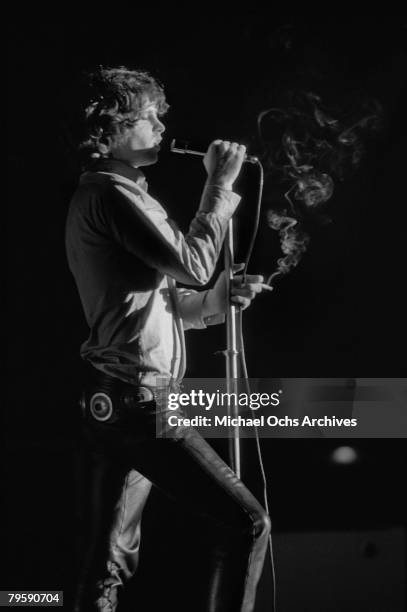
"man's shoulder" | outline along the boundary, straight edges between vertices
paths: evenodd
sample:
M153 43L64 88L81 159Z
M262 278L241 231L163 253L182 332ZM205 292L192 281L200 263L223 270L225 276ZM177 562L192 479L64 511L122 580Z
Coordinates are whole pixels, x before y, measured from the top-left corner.
M110 226L113 222L122 226L129 224L134 228L136 223L148 217L153 224L168 218L166 211L157 200L152 197L137 183L126 178L112 173L95 172L93 173L84 173L81 177L79 184L71 200L69 216L73 220L87 220L99 226L101 222Z
M108 194L112 191L113 186L110 181L105 180L96 173L88 173L88 172L81 175L75 192L73 197L83 197L84 199L94 197L102 197Z
M72 196L70 203L70 210L73 211L84 213L96 207L102 207L113 195L113 187L109 182L87 181L83 181L82 176Z
M67 231L82 227L89 228L94 227L95 229L105 225L106 209L106 204L111 198L110 192L112 187L107 184L92 182L84 182L80 181L70 201L67 218Z
M124 195L128 197L142 200L147 195L137 183L115 174L102 172L86 172L80 176L79 184L72 199L90 201L88 200L97 199L109 201Z

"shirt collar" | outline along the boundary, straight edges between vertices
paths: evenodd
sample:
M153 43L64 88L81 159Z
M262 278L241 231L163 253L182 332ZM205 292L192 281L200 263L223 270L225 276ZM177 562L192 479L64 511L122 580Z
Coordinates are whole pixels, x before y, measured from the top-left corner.
M117 159L101 159L94 162L88 170L92 172L111 172L122 176L136 183L138 186L147 191L148 185L145 176L142 171L137 168L132 167Z

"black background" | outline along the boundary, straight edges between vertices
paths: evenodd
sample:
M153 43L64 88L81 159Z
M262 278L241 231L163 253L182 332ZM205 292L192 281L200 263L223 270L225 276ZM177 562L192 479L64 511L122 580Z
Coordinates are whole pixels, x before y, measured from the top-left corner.
M339 185L325 209L334 222L313 230L310 248L297 269L281 281L272 295L263 293L244 315L247 357L251 377L405 377L405 247L405 105L401 100L406 78L406 26L401 18L313 19L264 13L259 9L212 11L193 8L163 12L116 7L104 16L41 13L16 15L9 25L10 41L7 124L9 165L7 310L3 323L7 333L6 473L11 514L7 525L12 544L6 560L12 575L2 588L70 588L74 551L73 538L78 514L75 490L78 468L75 450L79 361L78 350L87 333L74 283L67 267L64 250L64 224L69 200L77 180L79 167L67 137L66 122L75 104L78 74L99 64L146 68L163 81L171 108L166 118L168 142L174 137L195 139L205 144L218 137L243 141L256 153L255 125L258 112L271 105L284 88L315 89L331 100L339 99L346 90L358 89L379 100L383 107L383 130L377 138L369 142L358 172ZM329 463L330 452L338 445L335 440L290 440L266 440L262 445L272 500L272 517L276 531L376 528L404 523L400 470L405 464L404 440L375 440L353 441L361 459L354 467L340 468ZM177 571L199 574L200 549L188 534L188 519L155 494L146 513L143 547L145 561L133 585L149 610L164 604L163 592ZM163 151L159 165L146 170L151 190L185 229L194 212L205 176L200 160L183 158ZM188 333L189 376L223 376L222 358L213 354L225 346L221 327ZM266 225L264 212L250 271L269 275L279 254L275 235ZM247 231L256 195L256 177L249 167L239 186L244 197L239 216L238 258L243 256L247 242ZM258 488L254 464L246 477ZM163 588L150 590L152 583Z

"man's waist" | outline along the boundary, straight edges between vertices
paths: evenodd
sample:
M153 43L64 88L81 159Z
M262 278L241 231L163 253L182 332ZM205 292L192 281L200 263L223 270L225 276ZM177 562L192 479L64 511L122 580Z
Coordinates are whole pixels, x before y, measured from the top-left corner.
M88 391L95 390L116 396L136 396L141 395L142 398L152 395L154 399L167 392L180 392L180 384L177 380L170 376L153 372L138 371L133 369L131 379L125 380L118 375L113 375L85 361L83 366L82 385L83 389ZM149 390L148 394L145 390Z
M162 406L166 405L165 399L169 393L180 388L174 380L167 378L156 379L157 385L135 384L129 383L96 369L90 365L85 365L83 388L80 400L80 406L84 416L90 415L98 421L104 421L111 420L113 415L120 416L141 406L148 405Z

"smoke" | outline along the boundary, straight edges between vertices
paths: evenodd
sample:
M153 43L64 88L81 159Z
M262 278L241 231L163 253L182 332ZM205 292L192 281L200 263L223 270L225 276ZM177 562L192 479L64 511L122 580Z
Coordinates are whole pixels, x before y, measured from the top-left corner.
M286 274L299 263L303 252L305 252L309 241L309 236L298 227L298 221L289 216L269 210L267 216L270 227L278 232L280 237L281 249L285 256L277 260L277 270L268 278L267 283L271 285L274 280L280 275Z
M262 161L267 178L280 186L289 210L285 207L279 211L275 209L269 211L267 217L270 227L278 232L284 257L278 260L276 270L269 278L269 282L279 276L286 274L298 264L311 239L303 227L304 218L318 215L318 209L333 196L336 181L343 181L345 177L356 170L363 156L367 135L379 131L381 108L376 100L362 100L360 96L342 104L341 108L327 109L318 95L312 92L290 92L283 108L271 107L260 112L257 119L258 133L263 150Z

